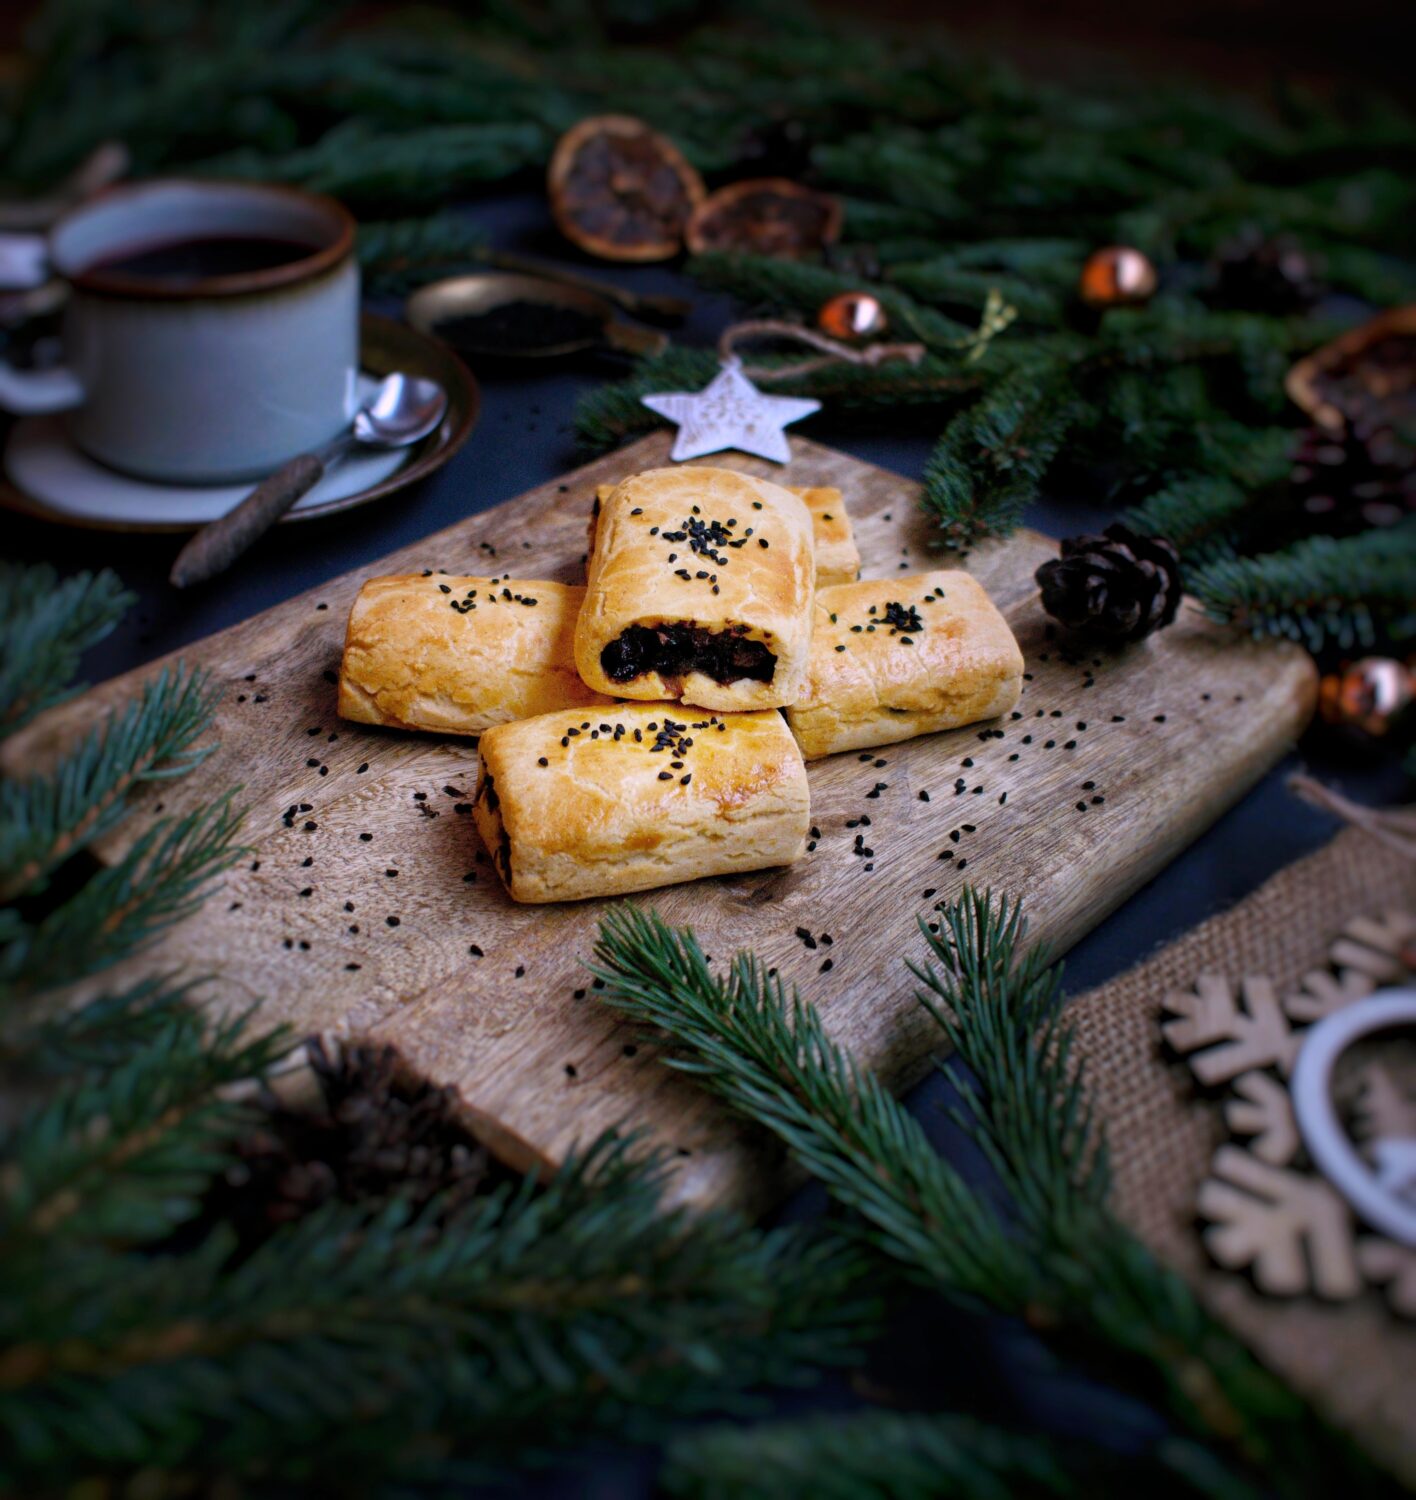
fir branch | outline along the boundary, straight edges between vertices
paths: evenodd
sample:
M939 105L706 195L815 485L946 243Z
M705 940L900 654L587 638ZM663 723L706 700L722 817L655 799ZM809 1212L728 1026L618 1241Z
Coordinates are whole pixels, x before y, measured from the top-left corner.
M1057 370L1021 368L1000 381L975 404L953 419L925 465L923 506L940 530L943 546L965 551L986 539L1006 536L1017 526L1027 505L1036 497L1038 484L1059 451L1071 428L1083 418L1086 408Z
M101 992L77 1008L39 1008L37 1013L24 1012L0 1020L0 1064L14 1076L22 1074L31 1081L68 1076L87 1069L106 1071L117 1067L164 1034L171 1023L171 1014L193 1002L193 983L178 983L171 974L154 974L136 979L114 990ZM12 937L0 929L0 947Z
M194 741L207 728L219 694L209 687L205 673L185 673L180 664L146 683L139 695L65 756L52 773L22 781L0 781L0 903L40 890L47 875L59 864L107 832L123 814L127 793L140 782L183 776L203 760L213 747L194 747Z
M116 1065L81 1071L69 1078L0 1138L0 1153L8 1163L0 1195L0 1244L12 1272L17 1259L31 1254L42 1259L57 1236L69 1247L84 1241L143 1243L160 1239L194 1214L212 1176L226 1164L224 1146L244 1117L243 1107L218 1091L224 1086L261 1076L290 1044L281 1032L249 1039L242 1019L209 1029L182 991L146 994L143 1008L157 1024Z
M779 308L786 307L811 316L832 296L861 288L860 278L812 264L770 257L715 252L694 256L686 263L686 273L709 289L730 294L744 303ZM868 288L878 297L890 321L892 338L919 340L935 353L945 354L969 347L975 330L923 305L901 292L877 284Z
M991 293L996 293L1016 308L1022 319L1054 326L1062 319L1066 305L1066 294L1080 267L1080 262L1070 268L1069 284L1066 288L1046 286L1020 275L992 268L980 269L964 263L958 255L942 255L928 260L891 267L888 274L890 282L916 299L938 306L980 308Z
M1283 551L1252 557L1219 559L1190 580L1190 588L1212 618L1237 627L1257 637L1285 636L1316 652L1331 646L1341 650L1368 649L1385 640L1399 647L1416 636L1416 522L1409 521L1392 528L1371 530L1349 538L1311 537Z
M800 355L752 355L753 380L778 394L812 396L841 411L897 410L903 407L947 408L980 390L987 377L976 365L927 355L915 365L901 361L868 368L845 363L831 364L804 375L772 375L774 364L788 368L800 363ZM711 350L671 348L661 355L637 362L628 379L595 388L578 398L575 420L578 441L587 452L603 452L630 437L661 427L665 420L641 404L642 395L671 390L699 390L718 373L719 361Z
M836 1245L789 1232L762 1234L724 1216L665 1211L660 1201L661 1164L630 1162L623 1144L604 1139L545 1186L476 1197L450 1218L437 1201L417 1216L395 1201L373 1216L358 1207L331 1205L274 1234L238 1265L222 1231L188 1254L139 1257L96 1253L65 1267L70 1277L39 1278L0 1312L0 1479L20 1488L57 1487L95 1469L160 1466L203 1475L252 1473L363 1488L392 1468L437 1467L446 1445L485 1474L496 1463L535 1454L598 1425L620 1431L660 1416L738 1404L743 1391L762 1381L800 1381L811 1367L846 1359L870 1311L853 1290L858 1266ZM73 1297L74 1274L84 1277L82 1302Z
M595 951L602 1000L663 1038L666 1064L694 1077L748 1119L772 1132L833 1197L861 1217L863 1240L915 1278L945 1293L1018 1315L1064 1350L1157 1401L1174 1423L1244 1466L1262 1487L1298 1497L1326 1484L1375 1491L1379 1486L1367 1464L1201 1309L1183 1280L1162 1266L1109 1214L1105 1155L1071 1051L1071 1033L1055 1012L1061 974L1040 950L1026 947L1020 909L965 888L958 903L939 903L939 922L922 926L935 962L913 969L925 986L919 997L971 1075L949 1068L965 1102L959 1115L1008 1189L1014 1215L1006 1227L996 1207L935 1154L912 1117L828 1035L816 1010L742 953L722 978L712 973L692 934L630 907L605 917ZM1214 1470L1209 1481L1243 1484L1237 1473Z
M776 1422L762 1426L714 1426L673 1440L661 1481L670 1494L706 1500L776 1500L782 1496L811 1496L813 1500L853 1500L867 1495L876 1500L937 1500L957 1496L967 1500L1007 1500L1011 1497L1068 1496L1088 1491L1068 1475L1076 1460L1042 1439L1004 1432L955 1415L922 1415L868 1410Z
M499 182L545 161L550 145L545 131L535 124L511 122L435 125L404 133L384 134L355 119L328 131L318 142L278 155L252 150L216 157L198 165L208 175L291 183L336 196L352 204L375 204L382 212L393 206L442 205L448 197L478 182Z
M1238 423L1208 427L1198 434L1197 446L1214 472L1185 473L1122 514L1122 521L1144 534L1164 536L1180 550L1188 567L1199 567L1231 554L1249 541L1281 500L1283 482L1291 472L1294 435L1291 428L1250 428Z
M1250 498L1246 491L1227 478L1192 474L1151 495L1121 515L1122 522L1142 534L1164 537L1175 545L1187 566L1199 567L1231 553L1248 510Z
M742 1115L768 1128L835 1197L862 1216L866 1240L928 1285L949 1287L954 1293L1020 1313L1038 1289L1026 1258L991 1207L974 1195L953 1167L933 1153L920 1126L873 1075L860 1070L849 1053L830 1041L819 1015L750 954L739 954L724 977L714 976L691 931L671 929L655 915L627 905L612 910L602 922L593 971L605 986L600 996L623 1017L652 1029L666 1041L665 1064L698 1078Z
M364 276L365 290L375 294L401 294L418 284L483 260L489 251L485 236L454 215L440 214L427 219L388 220L360 224L358 236L358 253Z
M79 690L66 685L76 672L82 653L112 630L134 599L110 571L77 574L61 581L49 565L22 565L0 562L0 738L11 733L40 712Z
M159 934L195 909L209 892L212 879L247 852L235 842L242 816L232 808L230 794L178 818L161 818L141 836L119 862L101 870L57 908L33 923L18 922L0 954L0 999L24 998L96 972L151 942Z

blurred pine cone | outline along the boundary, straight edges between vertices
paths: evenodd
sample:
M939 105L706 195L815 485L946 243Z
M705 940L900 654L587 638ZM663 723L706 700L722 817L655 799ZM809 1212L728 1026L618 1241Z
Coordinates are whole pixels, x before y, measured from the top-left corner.
M1299 441L1290 478L1292 494L1301 510L1303 528L1339 537L1377 526L1394 526L1416 512L1416 453L1393 427L1378 420L1363 418L1349 421L1339 435L1314 427L1307 429Z
M1210 301L1219 306L1244 309L1279 316L1307 311L1322 296L1324 288L1310 257L1294 238L1284 235L1269 237L1254 229L1240 234L1220 248L1211 265L1213 280Z
M1164 538L1142 536L1120 523L1114 523L1101 535L1087 535L1062 541L1060 557L1039 566L1035 575L1047 613L1081 638L1112 643L1135 642L1174 621L1183 593L1179 554Z

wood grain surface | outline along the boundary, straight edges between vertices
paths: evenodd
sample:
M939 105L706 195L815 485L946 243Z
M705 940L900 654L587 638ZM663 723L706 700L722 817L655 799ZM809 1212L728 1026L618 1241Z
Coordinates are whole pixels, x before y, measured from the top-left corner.
M252 852L198 912L133 963L208 974L214 1004L245 1007L259 999L270 1021L389 1040L412 1068L458 1090L474 1127L503 1157L520 1164L553 1163L612 1124L640 1125L680 1155L674 1190L687 1199L761 1207L783 1189L781 1165L766 1145L691 1085L669 1072L597 1003L584 972L603 902L518 908L503 894L467 815L476 771L476 743L355 726L334 716L335 684L347 611L365 575L428 568L580 581L588 509L597 484L666 461L670 436L660 433L224 631L182 654L220 682L219 748L196 776L143 793L128 821L98 852L110 859L149 824L239 782ZM1032 577L1055 544L1027 531L974 553L966 565L992 593L1017 633L1029 670L1017 716L811 765L815 851L792 869L698 882L640 897L674 923L693 924L710 956L751 946L823 1009L832 1031L897 1088L920 1076L939 1037L917 1008L904 958L921 954L916 918L969 881L1024 897L1035 935L1064 950L1164 866L1282 755L1310 715L1315 683L1310 661L1298 648L1242 642L1185 608L1177 625L1129 651L1070 660L1050 637ZM940 566L913 482L798 438L786 470L734 455L713 459L797 485L839 485L853 516L867 578ZM60 707L7 747L8 770L33 769L157 667L154 663Z

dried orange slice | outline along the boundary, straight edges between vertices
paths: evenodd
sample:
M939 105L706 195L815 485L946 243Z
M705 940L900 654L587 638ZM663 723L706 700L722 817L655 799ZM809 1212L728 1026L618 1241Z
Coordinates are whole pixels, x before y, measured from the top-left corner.
M688 223L685 240L694 254L712 250L745 252L796 260L815 255L840 238L843 217L840 203L835 198L780 177L740 181L716 190L696 207Z
M701 177L670 141L633 116L603 115L583 119L562 136L553 153L547 174L550 207L560 232L582 249L607 260L642 262L667 259L681 250L684 228L694 208L706 197Z

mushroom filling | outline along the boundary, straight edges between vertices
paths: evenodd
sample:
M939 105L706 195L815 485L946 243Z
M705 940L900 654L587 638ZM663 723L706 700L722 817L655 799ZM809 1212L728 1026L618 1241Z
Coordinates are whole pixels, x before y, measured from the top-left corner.
M693 670L701 673L722 684L742 679L771 683L777 658L762 642L745 638L746 627L737 626L720 633L689 624L665 624L649 627L634 624L601 650L601 667L613 682L625 682L651 671L665 678L677 678Z

